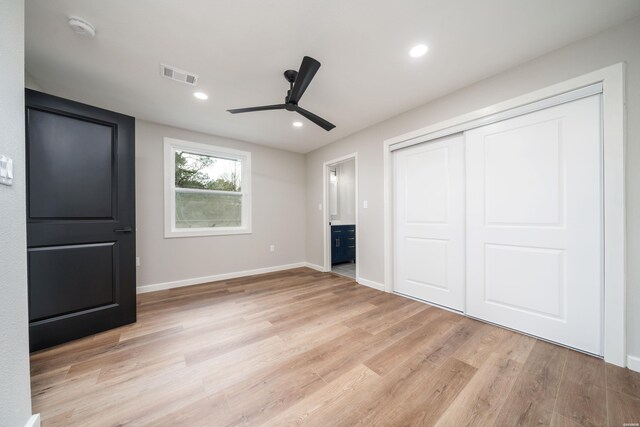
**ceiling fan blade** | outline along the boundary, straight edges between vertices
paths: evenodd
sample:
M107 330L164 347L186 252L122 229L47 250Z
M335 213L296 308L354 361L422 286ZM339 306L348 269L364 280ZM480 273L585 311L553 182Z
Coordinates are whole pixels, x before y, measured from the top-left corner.
M336 127L335 125L320 117L302 108L298 107L296 111L303 116L327 131L329 131Z
M276 110L285 109L285 104L275 104L277 105L272 105L253 107L234 109L226 110L229 112L233 114L251 112L257 111Z
M294 84L288 99L289 103L297 104L312 80L321 65L318 61L311 57L305 56L303 59Z

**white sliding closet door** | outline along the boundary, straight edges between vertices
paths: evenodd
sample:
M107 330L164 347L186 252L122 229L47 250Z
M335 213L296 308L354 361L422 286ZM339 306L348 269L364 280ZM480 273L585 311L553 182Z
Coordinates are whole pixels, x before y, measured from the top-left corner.
M602 355L602 279L603 275L602 163L600 95L596 95L472 130L465 134L467 166L467 311L469 315L598 355Z
M464 142L462 133L394 152L395 190L395 291L413 297L462 311L464 307Z

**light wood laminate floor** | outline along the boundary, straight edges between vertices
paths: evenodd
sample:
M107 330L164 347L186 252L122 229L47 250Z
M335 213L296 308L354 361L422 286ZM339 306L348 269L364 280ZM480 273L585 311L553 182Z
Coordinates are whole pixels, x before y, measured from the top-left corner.
M404 425L477 426L567 426L614 425L640 421L640 374L606 364L601 360L395 295L364 287L343 276L299 269L139 295L137 323L33 354L31 358L33 411L41 413L44 426L177 425L228 425L399 426Z

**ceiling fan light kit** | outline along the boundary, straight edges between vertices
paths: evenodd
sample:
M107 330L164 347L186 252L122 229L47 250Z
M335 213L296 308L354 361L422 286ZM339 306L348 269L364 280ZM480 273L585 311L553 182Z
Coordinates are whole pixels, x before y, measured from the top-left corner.
M300 107L298 103L304 93L322 64L311 57L305 56L298 71L292 70L286 70L283 75L290 85L284 104L278 104L263 106L234 109L227 110L233 114L259 111L276 110L284 110L296 112L327 131L335 128L335 125L320 117Z

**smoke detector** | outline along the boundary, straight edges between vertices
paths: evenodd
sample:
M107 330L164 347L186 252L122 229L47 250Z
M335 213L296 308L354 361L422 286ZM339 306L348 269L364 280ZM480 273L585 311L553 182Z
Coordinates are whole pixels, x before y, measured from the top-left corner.
M90 37L95 37L95 29L93 25L87 21L82 18L75 16L70 16L68 20L69 25L76 34L89 36Z

